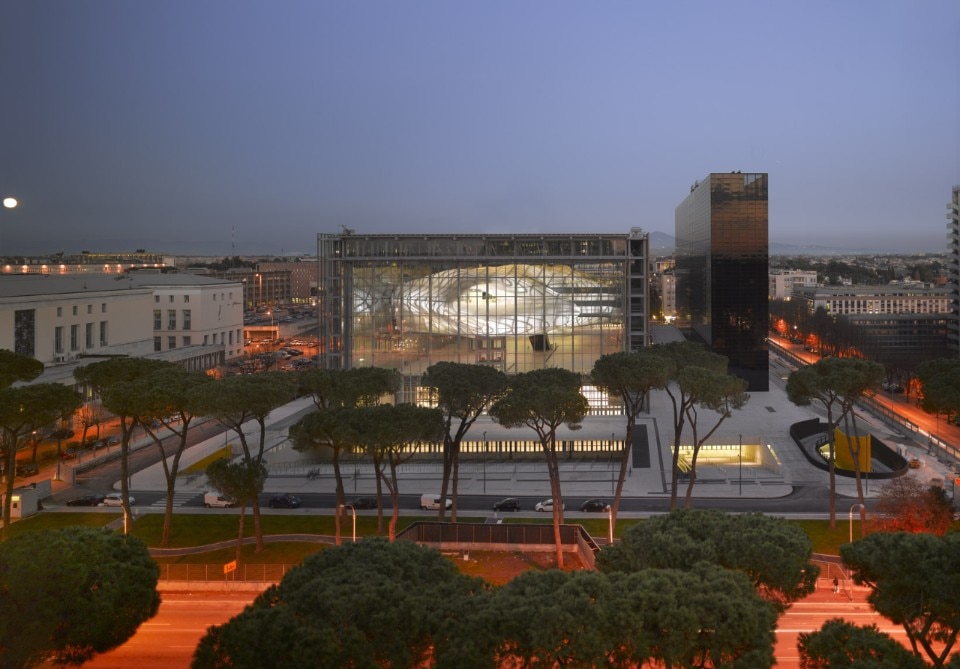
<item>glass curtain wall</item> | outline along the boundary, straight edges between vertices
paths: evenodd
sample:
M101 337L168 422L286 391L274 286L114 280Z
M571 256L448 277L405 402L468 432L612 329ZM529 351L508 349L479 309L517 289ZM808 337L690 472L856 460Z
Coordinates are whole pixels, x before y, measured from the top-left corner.
M600 355L623 350L627 257L626 237L579 238L520 237L434 238L343 238L343 275L350 294L344 294L344 355L349 357L349 366L378 366L398 369L405 375L420 375L432 364L443 361L491 365L511 374L546 367L559 367L586 374Z

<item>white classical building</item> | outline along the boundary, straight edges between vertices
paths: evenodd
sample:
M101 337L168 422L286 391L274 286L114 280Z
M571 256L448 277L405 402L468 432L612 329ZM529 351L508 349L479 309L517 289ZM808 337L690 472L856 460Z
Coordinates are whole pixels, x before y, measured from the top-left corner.
M153 298L150 322L152 326L152 351L159 352L195 346L223 346L225 360L243 355L243 286L241 282L186 273L158 273L137 271L128 273L125 278L133 287L151 289Z
M77 366L116 356L158 357L179 362L190 369L203 370L214 368L243 353L242 316L242 285L238 282L184 274L134 273L116 276L85 274L52 275L48 274L0 275L0 347L35 358L48 368L38 381L71 382L73 369Z

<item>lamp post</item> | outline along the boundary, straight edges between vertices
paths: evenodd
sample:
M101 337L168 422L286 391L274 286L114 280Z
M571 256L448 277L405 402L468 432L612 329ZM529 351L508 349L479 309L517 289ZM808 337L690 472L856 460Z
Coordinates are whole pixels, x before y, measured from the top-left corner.
M738 456L738 478L739 496L742 496L742 434L739 435Z
M483 453L481 463L482 461L483 479L483 492L485 495L486 489L486 468L485 464L487 445L486 436L487 432L483 430Z
M608 519L608 541L609 545L613 545L614 539L614 523L613 518L612 505L607 505Z
M351 513L353 522L352 529L352 540L355 544L357 539L356 534L356 511L353 505L340 505L340 508L345 509L349 509Z
M611 487L611 495L615 495L615 476L614 469L615 465L611 457L610 465ZM609 448L612 457L614 451L615 433L611 433L611 438Z
M849 512L849 543L853 543L853 528L852 524L853 522L853 515L854 509L858 508L862 510L865 508L864 505L858 503L851 506Z

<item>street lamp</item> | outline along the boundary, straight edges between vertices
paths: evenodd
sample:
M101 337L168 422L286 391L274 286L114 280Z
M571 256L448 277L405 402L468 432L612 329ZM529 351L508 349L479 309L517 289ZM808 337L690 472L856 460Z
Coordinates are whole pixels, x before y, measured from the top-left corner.
M853 543L853 515L854 509L858 508L862 510L865 508L864 505L858 503L851 506L849 512L849 543Z
M340 505L340 508L345 509L349 509L351 513L352 517L353 524L352 531L352 540L355 544L357 539L356 530L356 511L353 505Z
M739 496L742 496L742 434L739 435L738 458L738 476L739 492Z
M486 489L486 459L487 445L486 436L487 432L483 430L483 452L481 462L482 462L483 478L483 492L485 495Z
M614 540L614 525L613 516L612 505L607 505L608 519L608 539L609 545L613 546Z

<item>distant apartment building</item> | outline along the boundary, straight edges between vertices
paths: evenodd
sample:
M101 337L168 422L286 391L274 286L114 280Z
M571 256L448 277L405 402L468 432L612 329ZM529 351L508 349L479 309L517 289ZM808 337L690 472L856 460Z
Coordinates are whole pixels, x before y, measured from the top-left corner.
M942 287L933 287L913 282L895 282L888 285L878 286L819 286L797 288L794 295L807 301L811 312L822 306L830 315L891 314L943 314L951 312L951 297L949 291Z
M920 285L914 282L897 282L881 286L822 286L798 288L794 291L793 298L805 301L807 312L813 313L820 307L832 316L842 317L860 329L859 346L874 355L887 352L916 355L919 359L943 356L948 349L948 332L952 311L952 295L947 287Z
M248 311L263 310L273 307L302 306L315 306L318 266L315 258L298 258L281 261L259 261L254 266L217 270L186 263L181 259L180 264L185 272L206 276L239 281L243 287L243 299L244 309ZM191 261L203 261L203 258L190 258Z
M949 327L949 339L951 350L954 355L960 354L960 186L954 186L952 192L952 201L947 205L948 233L948 251L950 258L948 265L948 284L950 291L952 316Z
M288 291L289 297L287 304L308 306L315 304L318 272L318 265L315 258L309 259L305 258L292 261L278 262L262 262L257 264L257 271L269 274L284 273L288 275L287 283L289 287Z
M768 315L768 175L764 173L713 173L692 186L689 194L677 207L675 213L676 260L676 300L677 324L688 338L702 342L715 352L728 358L730 372L747 380L751 391L767 391L769 387L769 359L766 338Z
M657 284L659 287L662 305L662 313L665 321L670 322L674 321L677 315L676 294L676 275L672 268L657 275Z
M769 282L768 295L769 299L789 299L796 287L813 287L817 285L817 274L815 271L799 270L778 270L769 273Z

